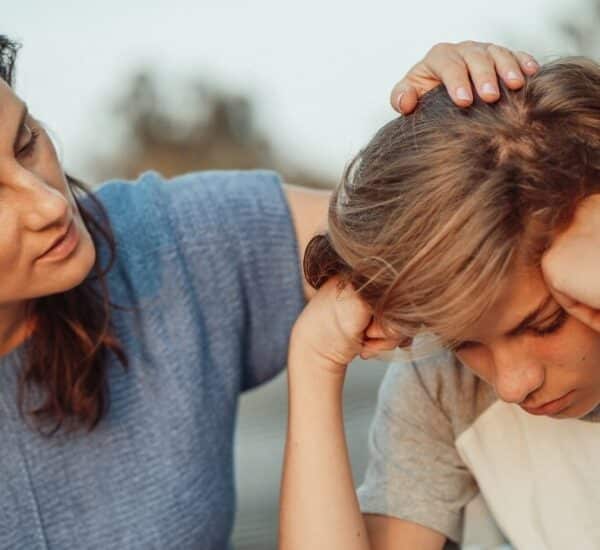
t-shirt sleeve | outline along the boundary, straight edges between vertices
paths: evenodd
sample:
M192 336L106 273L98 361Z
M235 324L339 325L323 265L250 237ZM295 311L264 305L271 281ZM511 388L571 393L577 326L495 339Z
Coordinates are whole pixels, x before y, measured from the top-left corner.
M414 362L395 363L390 366L380 387L376 411L369 433L369 459L364 481L357 491L362 512L390 516L413 522L438 531L455 542L460 542L463 508L477 492L475 481L455 449L453 424L440 404L443 392L441 372L449 358L447 353Z
M178 269L178 279L186 289L186 300L199 310L193 315L209 329L211 338L229 339L222 344L240 350L240 390L249 389L273 377L286 366L290 330L305 303L299 259L298 245L291 215L279 176L273 171L210 171L189 173L167 180L155 172L145 172L136 183L112 183L99 191L110 207L112 221L125 244L121 249L129 264L146 262L148 279L155 270L149 257L166 264L164 258L172 258ZM168 276L169 265L162 265L163 279Z

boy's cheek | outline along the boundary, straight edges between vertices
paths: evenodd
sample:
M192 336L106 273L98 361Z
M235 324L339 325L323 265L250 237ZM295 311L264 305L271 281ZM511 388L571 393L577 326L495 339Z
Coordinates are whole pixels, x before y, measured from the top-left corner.
M485 382L491 385L493 384L493 366L490 362L485 353L480 350L472 349L474 350L468 350L455 352L455 354L463 366L468 369Z

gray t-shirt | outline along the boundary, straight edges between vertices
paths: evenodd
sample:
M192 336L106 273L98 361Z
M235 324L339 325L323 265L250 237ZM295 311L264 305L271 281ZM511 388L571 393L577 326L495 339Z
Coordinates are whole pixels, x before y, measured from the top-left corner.
M583 420L558 420L530 415L516 405L499 401L491 387L478 378L448 351L438 350L436 354L414 361L398 362L391 364L380 388L378 403L369 436L370 457L364 481L357 491L362 511L396 517L417 523L438 531L454 542L481 548L494 548L506 539L516 548L530 549L563 548L600 548L600 476L595 465L600 457L600 427L597 409Z

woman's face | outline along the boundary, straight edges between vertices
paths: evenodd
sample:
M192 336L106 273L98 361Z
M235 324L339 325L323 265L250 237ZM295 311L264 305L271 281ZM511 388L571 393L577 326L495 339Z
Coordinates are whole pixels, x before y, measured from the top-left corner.
M51 141L41 125L26 111L24 103L18 98L7 84L0 80L0 308L5 308L31 298L63 292L81 283L94 264L95 252L93 242L82 220ZM49 252L45 252L68 230L67 238Z
M553 298L545 284L540 270L515 269L507 279L499 300L492 309L458 347L456 354L462 363L495 388L497 395L504 401L518 404L529 413L560 418L575 418L583 416L600 404L600 334L564 312Z

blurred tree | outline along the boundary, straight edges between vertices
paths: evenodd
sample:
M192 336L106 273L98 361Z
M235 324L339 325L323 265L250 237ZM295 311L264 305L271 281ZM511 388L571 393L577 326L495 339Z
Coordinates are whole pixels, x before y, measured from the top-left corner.
M600 55L600 0L586 0L585 2L587 9L581 10L575 10L575 15L571 15L562 20L558 21L558 28L571 47L575 54L585 55L589 57L596 57Z
M181 91L186 98L181 105L173 105L173 97L162 98L157 76L149 70L142 70L135 74L126 86L126 91L115 103L113 111L120 118L126 129L124 144L107 158L97 159L94 163L96 172L101 179L118 176L134 179L142 170L153 169L170 176L193 170L212 169L239 169L268 168L276 170L289 182L318 187L332 187L333 183L292 165L276 156L267 137L257 129L253 102L247 96L228 93L201 80L195 80Z

